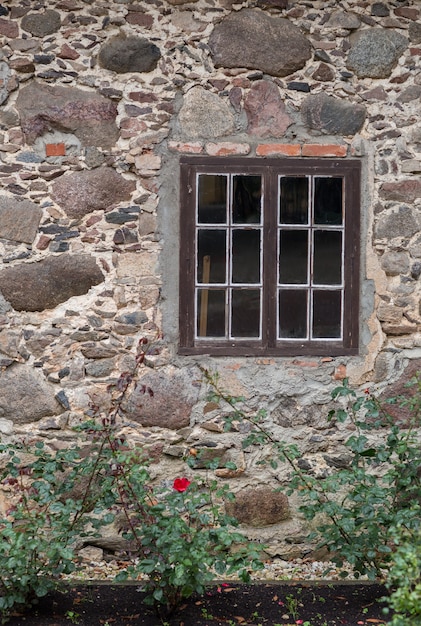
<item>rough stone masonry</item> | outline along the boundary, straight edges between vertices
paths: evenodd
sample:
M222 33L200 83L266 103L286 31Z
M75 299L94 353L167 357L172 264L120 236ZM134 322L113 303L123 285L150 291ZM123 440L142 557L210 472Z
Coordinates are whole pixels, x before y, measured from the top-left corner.
M107 408L107 386L122 372L134 369L135 347L141 337L148 337L154 346L141 380L155 390L153 398L142 396L140 386L127 403L122 428L131 444L148 448L157 481L190 473L183 458L187 449L202 450L205 458L221 460L216 475L238 493L234 511L250 535L266 541L272 555L296 556L308 553L305 524L296 511L297 502L273 490L287 481L287 471L259 467L260 456L241 451L242 429L224 434L218 410L208 402L198 365L219 371L229 392L246 396L250 407L268 410L268 427L285 441L298 444L303 457L320 475L345 462L342 430L326 426L332 388L346 376L356 386L398 389L421 364L421 313L420 308L421 226L421 7L418 0L243 0L12 0L0 3L0 432L3 440L28 436L45 440L54 451L74 437L72 428L87 416L93 404ZM178 297L179 159L182 154L258 157L312 157L358 158L363 164L361 259L361 343L359 356L323 358L185 357L178 355ZM236 471L222 467L227 460L236 463Z

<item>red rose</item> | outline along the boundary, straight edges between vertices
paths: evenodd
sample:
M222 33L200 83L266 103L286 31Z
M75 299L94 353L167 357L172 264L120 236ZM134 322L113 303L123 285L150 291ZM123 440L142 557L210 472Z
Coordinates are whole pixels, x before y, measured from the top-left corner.
M186 490L191 483L187 478L183 477L184 478L177 478L174 480L173 487L176 491L181 492L179 493L186 491Z

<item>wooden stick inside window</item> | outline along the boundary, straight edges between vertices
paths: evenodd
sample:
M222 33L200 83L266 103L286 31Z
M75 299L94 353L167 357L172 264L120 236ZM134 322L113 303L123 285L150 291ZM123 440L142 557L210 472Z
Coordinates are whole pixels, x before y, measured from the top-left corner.
M209 289L202 289L201 292L200 322L199 327L199 336L206 336L207 332L208 305L208 297ZM203 283L208 284L210 279L210 255L203 256Z

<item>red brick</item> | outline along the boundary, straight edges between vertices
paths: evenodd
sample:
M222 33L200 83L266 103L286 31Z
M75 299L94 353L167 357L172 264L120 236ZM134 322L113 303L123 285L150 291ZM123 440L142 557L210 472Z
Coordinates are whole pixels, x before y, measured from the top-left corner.
M302 156L317 157L347 157L347 146L341 145L331 144L327 145L319 144L305 144L302 148Z
M347 373L345 364L340 364L335 370L334 376L334 380L344 380L346 377Z
M45 146L46 156L48 157L65 156L66 152L65 145L62 141L62 143L52 144L46 144Z
M223 156L240 155L244 155L249 154L250 150L250 144L245 144L226 142L221 142L219 143L210 143L206 144L206 153L211 156Z
M292 361L292 365L298 366L301 367L318 367L319 363L314 361L304 361L295 359L295 360Z
M184 153L188 153L197 154L203 152L203 147L201 143L197 142L184 143L172 141L168 143L169 149L180 152Z
M273 155L294 156L300 156L301 152L301 146L298 144L259 144L256 149L256 156L269 156Z

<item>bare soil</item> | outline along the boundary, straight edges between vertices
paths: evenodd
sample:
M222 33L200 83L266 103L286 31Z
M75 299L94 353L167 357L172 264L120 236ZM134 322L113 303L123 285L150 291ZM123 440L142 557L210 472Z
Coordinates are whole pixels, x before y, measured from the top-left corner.
M74 623L83 626L161 626L163 622L167 626L320 626L369 626L386 623L380 600L386 593L385 587L377 584L351 581L347 583L309 581L305 582L258 582L250 585L235 583L221 583L210 586L204 596L190 598L170 617L159 617L154 610L143 603L143 593L138 584L117 584L101 583L66 585L41 599L36 606L24 613L15 613L9 622L9 626L69 626Z

